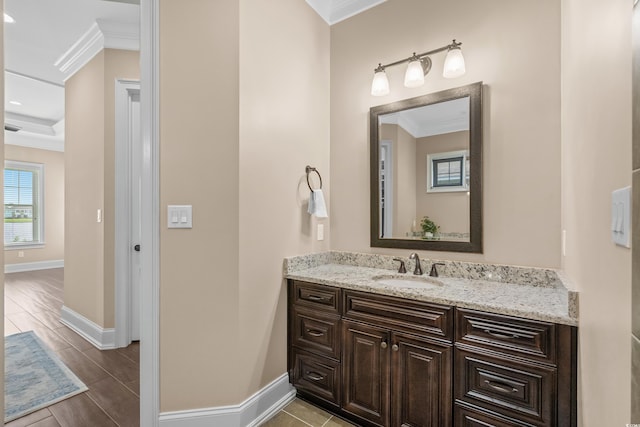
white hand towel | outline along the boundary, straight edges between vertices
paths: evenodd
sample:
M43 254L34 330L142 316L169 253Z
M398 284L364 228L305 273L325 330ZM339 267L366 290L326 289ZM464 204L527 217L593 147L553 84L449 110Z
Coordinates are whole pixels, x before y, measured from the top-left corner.
M321 189L316 189L311 191L309 199L308 213L315 216L319 218L326 218L328 217L325 203L323 193Z

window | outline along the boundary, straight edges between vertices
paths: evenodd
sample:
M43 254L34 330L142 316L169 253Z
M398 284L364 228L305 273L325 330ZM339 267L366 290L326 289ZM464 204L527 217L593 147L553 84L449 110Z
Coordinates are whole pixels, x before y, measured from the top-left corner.
M460 151L454 151L427 155L427 169L428 173L427 184L427 192L443 192L468 191L469 185L469 161L467 149Z
M43 198L43 187L44 169L42 164L11 161L5 161L4 178L4 239L5 247L21 247L39 245L43 245L43 215L44 211Z

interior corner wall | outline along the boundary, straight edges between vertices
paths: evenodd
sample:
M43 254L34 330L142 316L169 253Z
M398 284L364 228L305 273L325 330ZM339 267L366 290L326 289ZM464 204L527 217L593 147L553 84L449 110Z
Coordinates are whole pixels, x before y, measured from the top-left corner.
M237 405L286 372L286 288L282 276L283 257L307 252L328 250L329 241L316 241L316 221L306 213L309 192L304 171L307 164L319 168L327 202L329 198L329 28L306 3L292 0L262 1L160 0L160 154L161 224L166 223L167 204L193 204L193 230L161 230L160 239L160 411L164 412ZM198 352L184 351L197 343Z
M5 264L9 265L47 261L58 261L64 259L64 152L23 147L14 145L5 145L5 160L10 160L44 164L44 205L45 209L44 226L44 236L45 246L41 248L25 249L19 250L24 253L24 257L18 257L18 250L5 250Z
M139 52L104 49L65 82L65 284L64 305L103 328L113 328L115 315L114 248L115 163L115 79L139 79ZM96 222L98 208L102 210L102 222Z
M327 205L332 191L329 160L329 27L306 2L295 0L240 0L240 156L239 183L240 221L239 330L241 338L240 359L248 369L240 375L233 373L234 380L241 382L245 399L286 372L287 301L286 284L282 277L283 257L328 250L331 218L318 219L307 214L310 191L306 181L305 166L314 166L322 176L322 189ZM317 240L317 225L322 225L325 231L324 241ZM319 185L318 178L312 173L309 180L316 189ZM258 73L256 64L263 64Z
M475 2L460 0L441 2L418 0L392 0L331 26L331 179L341 185L334 186L331 197L331 249L408 255L406 250L370 248L369 151L368 115L370 107L481 81L485 84L483 95L484 137L483 161L484 254L445 253L451 259L531 266L560 267L560 5L556 0L526 1L494 0ZM446 45L454 38L461 41L466 64L467 75L456 79L442 78L444 53L432 55L433 66L424 86L417 88L403 88L404 66L389 67L390 95L375 98L369 94L373 70L378 63L388 63L407 57L413 52L422 52ZM426 258L446 256L441 253L425 253Z
M563 270L579 291L580 312L579 339L579 378L578 382L579 424L584 427L627 425L630 416L631 292L631 250L613 244L611 237L611 191L631 185L631 24L632 0L562 0L562 229L566 231L566 254L563 258Z

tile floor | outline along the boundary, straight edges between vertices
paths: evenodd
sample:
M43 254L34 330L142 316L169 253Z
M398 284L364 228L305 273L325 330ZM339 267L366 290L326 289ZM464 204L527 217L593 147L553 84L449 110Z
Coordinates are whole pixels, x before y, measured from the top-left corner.
M296 398L272 418L264 423L261 427L353 427L354 425L320 409L302 400Z

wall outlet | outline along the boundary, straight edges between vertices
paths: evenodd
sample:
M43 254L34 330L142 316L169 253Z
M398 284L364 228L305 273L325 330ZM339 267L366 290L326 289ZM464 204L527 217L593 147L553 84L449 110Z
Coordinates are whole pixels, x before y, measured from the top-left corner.
M24 256L24 251L18 251L18 256L19 258L23 258Z
M317 224L317 240L320 241L324 240L324 224Z

